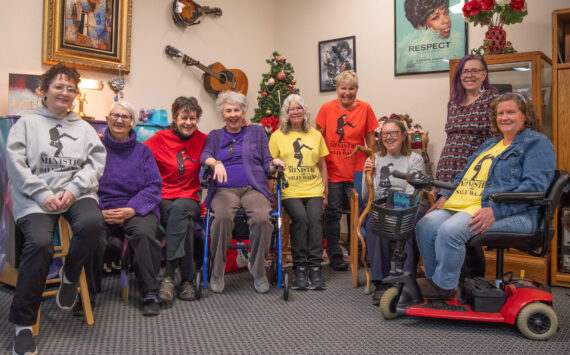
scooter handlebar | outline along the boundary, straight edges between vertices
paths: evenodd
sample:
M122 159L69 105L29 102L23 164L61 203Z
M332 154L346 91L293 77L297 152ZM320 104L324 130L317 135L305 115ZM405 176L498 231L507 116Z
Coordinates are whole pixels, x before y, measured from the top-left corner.
M429 176L419 172L408 174L402 172L397 170L392 170L391 174L395 177L406 180L408 183L418 189L424 188L435 187L449 190L453 190L457 187L452 183L435 180Z

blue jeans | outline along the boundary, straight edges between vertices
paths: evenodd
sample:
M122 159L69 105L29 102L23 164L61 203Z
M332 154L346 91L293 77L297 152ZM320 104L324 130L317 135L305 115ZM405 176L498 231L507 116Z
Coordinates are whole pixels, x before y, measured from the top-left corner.
M324 233L327 243L326 248L329 259L333 257L342 257L342 251L339 245L340 233L340 222L343 206L343 201L348 201L350 197L350 192L353 186L353 182L349 181L343 182L328 182L328 203L325 208L324 217Z
M417 243L422 257L427 277L432 279L434 283L443 289L449 290L455 288L458 284L461 268L465 258L465 243L475 235L466 224L473 218L468 213L451 211L443 209L439 209L428 214L417 223L416 228ZM488 232L518 232L531 233L537 230L538 222L535 217L524 214L520 214L507 217L497 221L489 228Z

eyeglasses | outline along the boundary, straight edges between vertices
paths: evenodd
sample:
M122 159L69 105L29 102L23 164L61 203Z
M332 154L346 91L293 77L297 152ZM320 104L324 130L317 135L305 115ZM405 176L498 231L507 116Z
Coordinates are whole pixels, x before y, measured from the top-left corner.
M393 131L381 132L381 136L384 138L392 137L396 137L402 131L396 130Z
M288 112L303 111L304 111L303 107L290 107L288 110Z
M109 116L115 120L119 120L120 119L123 121L128 121L132 119L132 117L131 115L127 115L116 113L110 113Z
M462 69L460 73L461 75L466 76L470 74L475 75L477 75L484 71L484 69Z
M66 87L62 85L55 85L50 87L57 92L62 92L67 91L65 92L69 93L76 95L78 93L78 89L75 87L70 86Z

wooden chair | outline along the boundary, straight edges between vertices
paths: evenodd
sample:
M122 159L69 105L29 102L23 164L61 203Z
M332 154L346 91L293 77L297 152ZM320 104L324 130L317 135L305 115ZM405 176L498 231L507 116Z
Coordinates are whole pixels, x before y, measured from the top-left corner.
M59 224L60 245L54 247L54 254L53 258L62 258L65 264L65 258L69 252L70 239L72 238L72 231L70 226L63 216L60 216L58 226ZM78 290L80 295L86 322L89 326L94 323L92 308L84 269L82 270L79 281ZM41 309L41 305L38 314L36 323L33 327L33 334L38 336L39 328ZM58 289L50 289L52 290L47 290L42 293L42 297L57 295ZM46 285L56 284L62 281L58 278L46 280Z

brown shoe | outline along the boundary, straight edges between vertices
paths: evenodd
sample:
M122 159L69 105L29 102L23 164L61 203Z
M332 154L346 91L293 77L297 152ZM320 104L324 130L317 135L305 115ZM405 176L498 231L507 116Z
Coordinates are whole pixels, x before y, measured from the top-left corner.
M452 289L448 290L443 289L436 285L431 279L427 278L421 278L416 280L423 296L427 299L452 299L456 297L457 293L457 288Z

